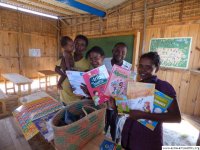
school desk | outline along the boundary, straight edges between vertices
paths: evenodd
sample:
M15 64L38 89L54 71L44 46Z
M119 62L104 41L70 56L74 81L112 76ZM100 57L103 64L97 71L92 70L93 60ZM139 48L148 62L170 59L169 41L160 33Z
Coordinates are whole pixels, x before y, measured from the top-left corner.
M33 93L32 94L24 96L19 98L19 104L22 105L36 100L46 97L51 97L53 100L54 98L49 95L45 92L41 92L43 91L39 92Z
M49 70L39 70L38 73L39 86L41 90L41 84L45 83L45 88L47 92L48 88L48 87L52 86L50 84L50 77L52 76L56 76L56 83L58 80L58 75L55 71ZM41 81L41 77L42 79L44 76L45 80L46 81Z
M30 95L31 91L31 86L32 80L26 77L16 73L8 73L6 74L2 74L2 76L4 79L6 94L7 94L9 89L13 89L14 91L14 93L16 93L15 90L15 85L19 86L18 87L18 95L21 96L21 86L24 85L28 84L28 92ZM9 88L7 86L7 81L9 81L13 83L13 87Z

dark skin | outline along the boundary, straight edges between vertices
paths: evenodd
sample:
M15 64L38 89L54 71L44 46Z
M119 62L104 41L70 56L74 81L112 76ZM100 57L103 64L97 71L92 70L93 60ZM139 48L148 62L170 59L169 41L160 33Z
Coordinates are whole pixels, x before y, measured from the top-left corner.
M112 66L115 64L119 66L122 66L123 62L124 58L125 59L127 52L127 47L123 45L117 45L117 46L113 48L112 52L113 54L113 59L112 57L111 62Z
M63 89L62 86L63 81L65 80L67 76L66 75L63 71L69 70L73 70L74 64L74 62L72 54L74 48L74 44L72 40L70 41L68 41L66 45L62 47L63 51L62 61L61 62L61 66L56 66L55 68L55 72L57 72L60 76L59 80L57 84L57 88L61 90Z
M91 65L94 67L92 68L96 68L102 65L103 65L104 56L102 56L98 53L94 52L91 52L88 57ZM81 88L85 94L90 95L86 85L84 84L82 84Z
M142 119L147 119L162 122L170 122L168 123L180 122L181 120L181 116L177 101L175 99L170 106L167 111L167 113L157 114L153 113L149 113L137 110L131 110L129 113L130 117L135 120ZM151 59L147 58L143 58L139 60L138 72L141 80L143 80L143 82L147 82L148 83L153 75L157 74L156 73L159 69L159 67L156 67L153 63Z
M75 43L75 47L74 60L76 62L80 60L84 57L84 52L85 52L87 47L86 42L85 40L81 39L76 39L74 43Z

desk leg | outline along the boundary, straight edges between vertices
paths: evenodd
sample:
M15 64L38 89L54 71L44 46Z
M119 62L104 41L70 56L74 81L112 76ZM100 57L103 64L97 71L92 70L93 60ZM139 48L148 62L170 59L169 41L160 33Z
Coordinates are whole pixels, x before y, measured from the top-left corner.
M38 74L39 87L40 90L41 88L40 79L40 75Z
M47 92L48 84L47 75L46 77L45 75L45 86Z
M15 85L13 82L13 86L14 94L16 94Z
M58 75L56 75L56 86L58 82Z
M29 83L28 86L28 93L31 94L31 83Z
M6 79L4 79L5 89L6 94L8 94L7 91L7 83Z
M21 96L21 85L18 85L18 94L20 98Z

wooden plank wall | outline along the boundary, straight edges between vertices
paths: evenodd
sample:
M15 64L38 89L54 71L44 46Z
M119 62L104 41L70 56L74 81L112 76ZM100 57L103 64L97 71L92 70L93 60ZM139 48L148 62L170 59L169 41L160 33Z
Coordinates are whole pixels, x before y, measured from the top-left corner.
M106 18L102 19L96 17L90 16L74 17L68 18L63 21L67 22L61 24L61 35L68 35L73 37L77 34L84 34L88 36L97 36L119 34L126 32L132 33L136 31L143 33L144 19L146 17L146 23L144 45L145 50L147 51L149 46L150 39L154 37L180 37L189 36L193 38L192 49L191 53L189 69L184 71L182 70L177 70L173 69L169 70L161 70L158 74L159 78L166 80L172 84L176 90L179 103L181 111L186 114L200 116L200 74L195 74L190 71L190 69L197 69L200 65L200 0L178 0L174 1L168 0L164 1L158 0L147 0L147 12L145 17L144 10L144 0L133 0L112 9L108 11ZM139 48L142 49L142 46Z
M57 58L57 31L56 27L57 23L55 20L48 19L33 15L22 13L8 9L1 8L0 11L0 74L5 73L15 72L16 73L20 73L28 77L37 77L37 70L46 69L53 69ZM37 58L30 57L28 52L29 48L40 48L42 57Z

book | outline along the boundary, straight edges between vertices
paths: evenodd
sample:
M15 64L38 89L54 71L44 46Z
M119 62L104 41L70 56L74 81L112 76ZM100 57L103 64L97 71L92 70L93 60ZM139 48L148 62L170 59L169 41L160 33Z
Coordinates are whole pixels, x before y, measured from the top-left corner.
M129 109L134 110L138 110L146 112L150 112L150 114L153 110L154 96L155 84L148 83L144 83L140 82L129 81L128 83L127 90L127 96Z
M153 113L162 113L166 112L169 107L171 104L173 100L174 99L157 90L155 90L155 98L154 102ZM148 128L153 131L158 123L159 122L143 119L138 120L140 123Z
M59 110L62 108L62 104L59 102L50 97L44 97L42 98L37 100L31 101L33 102L26 103L22 105L15 110L13 111L13 115L22 131L22 132L24 135L26 140L28 140L38 133L39 133L39 131L33 122L33 121L43 117Z
M39 131L48 142L52 140L53 140L54 136L53 128L52 127L51 122L54 116L57 112L53 112L53 113L47 115L43 117L37 119L33 121L33 122Z
M83 78L85 82L91 96L94 101L95 105L98 105L104 103L104 102L109 100L109 96L105 96L104 93L105 87L108 81L109 75L107 70L105 66L106 65L103 65L99 67L89 71L84 74L83 73Z
M80 86L83 84L85 84L85 82L83 78L83 76L84 72L74 71L66 71L67 76L71 86L75 89L73 92L73 93L77 95L82 96L88 97L88 95L84 93Z
M100 148L100 150L122 150L122 149L121 145L119 145L111 141L104 139L105 140L101 143Z
M109 96L116 97L124 95L126 95L127 83L131 73L131 71L123 68L117 65L114 65L111 72L110 77L105 89L105 95Z
M117 107L118 113L130 112L128 111L130 111L128 102L129 102L127 98L127 96L123 96L119 97L115 97L115 99Z

